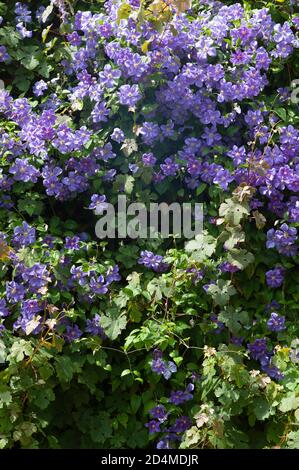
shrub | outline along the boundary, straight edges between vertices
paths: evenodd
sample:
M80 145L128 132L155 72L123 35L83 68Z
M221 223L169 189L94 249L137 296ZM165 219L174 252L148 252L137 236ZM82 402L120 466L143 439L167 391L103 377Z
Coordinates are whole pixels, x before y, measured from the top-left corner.
M234 2L200 1L193 4L128 1L89 2L54 0L50 2L0 3L3 18L0 28L0 63L4 86L0 93L1 162L0 237L1 280L0 285L0 447L35 448L147 448L192 447L234 448L299 447L299 411L298 234L299 143L297 94L290 85L298 76L298 16L293 2L273 2L266 9L261 2ZM108 203L115 204L120 193L130 202L201 202L204 207L204 231L189 241L177 237L137 238L97 239L94 232L98 216L104 212Z

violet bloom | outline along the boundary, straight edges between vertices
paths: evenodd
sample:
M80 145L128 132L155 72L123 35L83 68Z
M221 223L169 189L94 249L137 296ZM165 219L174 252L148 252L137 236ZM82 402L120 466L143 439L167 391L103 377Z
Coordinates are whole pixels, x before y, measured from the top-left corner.
M24 298L25 294L25 289L22 285L17 283L14 281L9 281L11 282L6 282L6 294L7 300L11 303L15 303L20 301Z
M162 424L158 421L152 420L145 424L145 427L147 427L149 431L149 434L153 434L154 433L162 431L160 430L160 426Z
M285 317L283 316L279 316L276 312L272 312L270 318L267 322L267 325L270 331L276 332L283 331L285 328L286 330L285 321Z
M29 164L27 158L22 159L18 158L17 158L14 163L9 169L9 173L13 174L16 181L29 182L36 183L39 175L39 171L32 165Z
M234 180L234 178L228 170L221 168L223 169L218 170L215 177L214 176L213 182L217 184L225 191L228 189L228 184Z
M25 222L22 222L24 223L20 226L15 227L13 236L12 241L15 246L24 247L28 246L36 241L36 233L35 228L32 227Z
M5 46L0 46L0 63L3 62L4 62L10 59L10 58L9 54L8 54Z
M252 343L247 344L247 347L250 353L252 358L256 360L259 360L266 356L267 356L267 347L266 340L267 339L263 338L261 339L257 339Z
M165 176L176 176L177 172L179 169L179 164L177 164L170 158L166 158L163 164L160 165L160 167L162 171Z
M99 295L104 294L106 294L108 291L107 283L105 283L105 280L103 275L101 275L96 278L94 277L91 278L90 283L90 288L92 292Z
M32 21L31 12L28 8L26 4L21 2L16 2L15 7L16 20L19 21L26 23L30 23Z
M192 393L191 393L186 390L186 391L179 390L177 391L172 391L169 400L169 402L175 405L179 405L185 402L186 401L193 399L193 397Z
M70 270L71 275L72 275L71 279L74 281L78 282L78 284L82 286L86 285L88 273L83 271L82 267L81 266L75 267L77 266L73 265Z
M44 80L39 80L41 81L36 82L33 88L33 92L35 95L35 96L39 97L43 95L45 90L47 90L48 86Z
M221 272L225 272L234 273L240 270L239 269L237 266L230 264L232 263L226 262L224 262L220 264L219 267L218 267Z
M151 367L153 372L154 372L158 375L163 375L163 377L167 380L169 379L171 375L177 371L177 368L175 364L171 361L167 362L161 359L156 359L158 360L153 360L152 363Z
M7 317L10 313L6 305L6 303L5 299L0 299L0 318L2 318Z
M75 324L74 326L67 325L66 328L66 332L64 333L64 337L68 343L70 343L77 339L79 339L82 335L83 334L81 330L79 329L78 325Z
M109 284L115 281L116 282L120 281L121 280L121 276L119 273L119 269L118 265L116 265L113 267L108 269L107 273L106 274L106 283Z
M162 405L158 405L150 410L149 412L151 416L161 422L165 422L165 421L167 418L167 413L165 407Z
M281 286L284 280L284 269L280 267L277 267L273 269L266 272L266 281L268 286L272 288L277 288Z
M88 208L88 209L95 210L96 215L102 215L105 210L107 210L108 206L108 204L106 201L106 197L105 195L101 195L93 194L91 197L91 202Z
M141 96L138 85L131 85L133 86L127 85L122 85L119 89L119 100L120 104L129 106L130 107L134 107L141 98Z
M101 326L100 321L101 323L101 318L99 314L96 314L93 319L88 319L86 322L86 327L85 331L89 333L93 336L98 336L104 339L106 336L102 327Z
M169 431L175 433L182 433L184 432L192 426L192 422L190 418L186 416L181 416L181 417L176 419L175 423L169 428Z
M124 132L120 129L115 127L110 137L111 139L120 144L121 143L125 140L125 136Z
M169 267L167 263L165 263L163 257L160 255L156 255L153 253L147 250L140 252L140 257L138 261L139 264L143 265L148 268L150 268L157 272L162 272L166 271Z
M78 236L74 236L72 237L66 237L65 242L65 249L75 250L79 250L80 248L80 243L79 245L80 239Z
M151 153L146 153L142 155L142 161L144 165L144 166L149 167L153 167L155 164L157 160L155 156Z
M262 365L262 369L269 377L279 381L283 379L284 378L284 374L275 366L271 364L263 366Z

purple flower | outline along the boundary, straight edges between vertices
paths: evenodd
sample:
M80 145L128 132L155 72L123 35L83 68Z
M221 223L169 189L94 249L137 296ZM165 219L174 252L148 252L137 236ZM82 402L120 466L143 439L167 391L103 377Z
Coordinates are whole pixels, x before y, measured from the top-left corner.
M154 166L157 160L155 156L151 153L146 153L142 155L142 161L145 167L150 167Z
M108 204L106 201L106 197L105 195L101 195L93 194L91 198L91 202L88 208L88 209L95 210L96 215L102 215L105 210L107 210L108 206Z
M121 276L119 273L119 269L118 265L116 265L113 267L108 269L107 273L106 274L106 283L109 284L115 281L116 282L120 281L121 280Z
M177 164L170 158L166 158L163 165L162 163L160 166L160 167L162 171L165 176L176 176L176 174L179 169L179 164Z
M77 267L74 265L73 265L70 270L71 275L72 275L71 279L74 281L78 282L78 284L82 286L85 285L86 286L88 273L83 271L82 267L81 266Z
M150 410L149 412L151 416L161 422L163 422L165 421L167 417L167 413L165 407L162 405L158 405Z
M277 288L281 286L284 280L284 269L280 267L277 267L273 269L266 272L266 281L268 286L273 288Z
M6 48L5 47L5 46L0 46L0 63L6 61L10 59L9 53L8 55Z
M153 434L154 433L162 431L160 430L160 426L162 424L158 421L152 420L145 424L145 427L147 427L149 431L149 434Z
M0 299L0 318L7 317L10 313L6 305L6 303L5 299Z
M16 25L16 28L22 39L29 38L33 37L32 36L32 31L28 30L22 22L21 22Z
M234 180L234 178L227 169L219 169L216 174L216 175L213 180L214 183L219 184L219 185L225 192L228 188L229 183Z
M267 322L267 325L270 331L278 332L283 330L286 329L285 322L285 317L283 316L279 316L276 312L272 312L270 318Z
M106 336L103 329L100 324L101 318L99 314L96 314L92 320L88 319L86 322L86 329L85 331L89 333L93 336L98 336L104 339Z
M175 423L169 429L170 432L176 433L180 433L184 432L192 426L192 422L190 418L186 416L181 416L180 418L176 419Z
M47 90L48 86L44 80L39 80L41 81L36 82L33 88L33 93L38 97L43 95L45 90Z
M157 359L152 361L152 371L159 375L163 375L163 377L167 380L169 379L171 375L177 371L177 368L174 362L170 361L167 362L161 359Z
M169 267L167 263L165 263L163 257L160 255L156 255L153 253L147 250L140 252L140 257L138 261L139 264L143 265L148 268L150 268L157 272L162 272L166 271Z
M177 390L179 391L171 391L171 396L170 394L169 402L174 404L175 405L179 405L185 402L186 401L193 399L193 395L189 391L185 390L187 391Z
M75 324L74 326L67 325L66 328L66 330L64 334L64 337L68 343L70 343L77 339L79 339L82 335L83 334L81 330L79 329L78 325Z
M105 122L106 122L108 117L110 113L110 111L111 110L107 109L106 104L105 102L99 102L101 103L97 103L93 110L91 114L92 119L94 123Z
M91 278L90 283L90 288L93 293L101 295L102 294L104 294L108 292L108 286L106 282L105 284L105 280L103 275L101 275L96 278L94 277Z
M14 281L9 281L11 282L6 282L6 296L8 301L12 303L15 303L20 301L24 298L25 294L25 289L22 285L17 283Z
M268 365L262 366L262 370L266 373L268 374L268 376L278 381L283 379L284 378L284 374L275 366L270 364Z
M17 157L14 164L10 167L9 172L10 173L14 175L14 179L18 181L36 183L39 175L39 171L32 165L29 164L27 158L22 159L18 158Z
M28 246L36 241L36 233L35 228L32 227L25 222L23 222L22 226L19 226L15 227L13 236L12 241L15 246L24 247Z
M257 339L252 343L247 344L247 347L253 359L258 360L262 359L263 358L267 355L267 347L266 340L267 339L263 338L261 339Z
M122 85L119 89L119 98L120 104L129 106L130 107L134 107L141 98L141 96L138 85L131 85L133 86L127 85Z
M80 239L80 237L76 236L72 236L74 237L66 237L65 242L65 249L75 250L79 250L80 248L80 243L79 245Z
M120 144L121 143L125 140L125 136L124 132L120 129L118 128L114 128L114 129L110 137L112 137L110 138Z
M111 65L107 63L104 67L103 71L99 73L99 75L100 81L103 86L107 88L113 88L116 84L121 75L121 71L118 69L112 69Z
M31 16L31 12L28 8L26 4L21 2L16 2L15 7L16 20L19 21L21 21L25 23L30 23L32 20Z
M232 263L226 262L224 262L220 264L219 267L218 267L221 272L225 272L234 273L238 271L240 269L236 266L231 264Z

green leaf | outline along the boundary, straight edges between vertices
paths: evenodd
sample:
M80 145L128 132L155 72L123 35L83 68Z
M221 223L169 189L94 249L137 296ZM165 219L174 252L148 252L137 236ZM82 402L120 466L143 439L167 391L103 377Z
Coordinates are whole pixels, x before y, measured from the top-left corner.
M19 339L13 343L9 354L7 358L8 360L12 360L13 359L17 362L21 362L24 358L26 356L30 357L33 352L33 348L30 342L23 339Z
M28 55L21 60L21 64L28 70L33 70L39 65L39 61L35 55Z
M4 406L8 406L12 401L12 395L10 391L9 390L3 391L0 390L0 409L4 407Z
M45 9L42 14L42 22L44 23L46 22L48 18L51 14L53 10L53 4L49 4L51 5L48 5Z
M224 203L222 203L219 209L219 216L224 218L226 222L230 225L234 226L239 225L242 219L245 215L249 215L249 211L248 206L247 204L241 204L237 202L232 199L226 199Z
M139 395L133 395L130 400L131 408L134 414L137 412L141 404L142 400L141 396Z
M287 116L286 109L284 108L278 108L274 109L274 111L284 122L287 121Z
M254 255L250 252L244 249L234 249L229 252L228 257L228 262L229 262L235 266L242 270L246 268L249 265L254 262Z
M7 354L6 351L6 347L3 341L0 338L0 364L6 363L5 362Z
M60 356L62 357L57 357L55 367L57 374L58 377L61 382L69 382L71 381L73 377L74 371L73 363L71 358L67 356Z
M299 397L296 397L295 394L293 394L289 396L282 399L281 402L279 406L279 410L282 412L287 412L299 408Z
M227 281L222 279L220 279L215 283L217 284L211 284L208 288L208 292L212 297L215 303L218 305L222 306L228 303L229 300L232 295L236 294L236 289L232 286L231 281Z
M127 319L125 314L117 309L111 309L107 315L102 315L101 318L101 325L103 328L106 334L111 340L115 340L120 334L122 330L126 327L127 323Z
M195 239L187 242L185 246L185 250L192 253L192 258L198 261L203 261L212 256L216 249L217 242L215 238L210 235L204 230L203 233L196 235Z
M118 10L117 15L117 23L119 24L121 20L126 19L128 19L130 15L132 9L130 5L125 3L123 4L122 4Z
M253 408L255 416L259 420L264 420L269 417L270 413L271 407L267 400L265 398L259 397L254 399L254 404Z

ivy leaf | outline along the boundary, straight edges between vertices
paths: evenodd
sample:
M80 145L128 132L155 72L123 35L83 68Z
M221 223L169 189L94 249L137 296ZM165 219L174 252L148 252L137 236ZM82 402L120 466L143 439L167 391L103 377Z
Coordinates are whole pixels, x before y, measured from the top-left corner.
M46 22L48 18L51 14L53 10L53 4L49 4L51 5L48 5L45 9L42 14L42 22L45 23L46 23Z
M7 390L3 391L0 391L0 409L4 407L2 406L8 406L12 401L12 394Z
M250 252L244 249L239 249L241 250L234 249L229 252L228 257L228 262L237 267L241 270L245 269L247 266L254 262L254 255Z
M10 352L7 359L9 360L13 359L17 362L21 362L24 358L26 356L30 357L33 351L33 348L30 342L23 339L22 339L15 341L12 345Z
M295 394L293 394L289 396L282 399L281 402L279 406L279 410L282 412L287 412L299 408L299 397L296 397Z
M115 340L120 334L122 330L126 327L127 323L127 319L124 313L119 311L118 309L110 309L109 313L106 315L102 315L101 318L101 325L104 329L105 333L111 340Z
M72 378L74 373L74 369L72 360L70 357L66 356L61 356L56 359L55 369L58 377L61 382L70 382Z
M257 397L254 401L253 411L257 419L262 421L269 417L271 408L270 405L266 399L261 397Z
M121 147L121 149L125 155L127 157L128 157L133 153L138 151L138 147L137 143L135 139L125 139Z
M245 311L235 310L235 309L231 307L227 307L222 311L221 311L218 317L218 320L225 324L230 331L237 337L240 332L240 331L244 325L248 325L249 321L249 317L247 312Z
M220 205L219 212L220 217L223 217L228 224L234 226L239 225L242 219L245 215L249 215L249 211L248 207L246 203L241 204L237 202L232 199L226 199L226 201Z
M5 363L6 357L7 353L6 355L6 347L3 341L0 338L0 364L1 364Z
M126 19L128 19L130 15L132 9L130 5L125 3L119 7L117 14L117 23L119 24L121 20Z
M192 258L198 261L203 261L212 256L215 251L217 242L215 238L210 235L209 236L205 230L203 233L196 235L195 239L190 241L186 243L185 248L186 252L192 252Z
M28 70L33 70L39 65L39 61L36 56L32 54L25 57L21 60L21 64Z
M211 284L208 288L208 292L212 297L215 303L218 305L222 306L228 303L229 299L232 295L236 294L236 292L235 288L231 285L231 281L227 281L222 279L220 279L215 283L217 284Z

